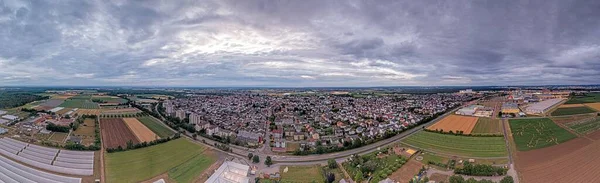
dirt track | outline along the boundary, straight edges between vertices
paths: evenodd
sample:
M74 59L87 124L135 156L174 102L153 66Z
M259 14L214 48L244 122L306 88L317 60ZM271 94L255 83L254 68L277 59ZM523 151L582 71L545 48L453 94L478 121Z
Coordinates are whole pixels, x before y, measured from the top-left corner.
M125 123L134 134L137 138L139 142L148 142L153 141L157 139L157 135L145 126L135 118L122 118Z
M464 134L470 134L472 131L477 122L478 118L478 117L465 116L455 115L449 115L440 121L429 127L428 129L431 130L441 129L445 132L453 131L455 133L458 131L463 131Z
M127 141L131 141L135 144L140 143L136 137L129 129L122 119L118 118L100 118L102 136L104 147L109 148L116 148L120 146L124 148L127 147Z

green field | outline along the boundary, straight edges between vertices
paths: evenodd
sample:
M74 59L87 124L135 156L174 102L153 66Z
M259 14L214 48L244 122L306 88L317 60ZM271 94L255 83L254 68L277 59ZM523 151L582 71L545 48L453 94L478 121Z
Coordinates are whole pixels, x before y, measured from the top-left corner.
M282 166L280 167L281 177L281 182L299 183L310 182L316 182L320 183L325 181L324 178L322 170L319 166ZM289 171L285 172L284 171L285 167L287 167Z
M435 152L471 157L502 157L507 156L507 151L505 145L504 137L476 137L442 134L431 132L422 131L414 134L403 140L402 142L411 146Z
M576 104L589 103L600 102L600 93L589 93L582 96L573 96L564 104Z
M73 99L72 98L65 100L59 107L71 108L90 109L99 109L100 107L95 103L88 100L80 99Z
M168 172L180 180L184 180L192 177L199 176L197 173L202 171L207 167L215 162L216 158L205 153L206 147L194 143L186 139L181 138L166 143L144 148L122 152L110 153L105 153L106 174L107 182L139 182ZM195 162L194 166L198 166L201 168L192 167L189 162Z
M566 124L569 128L581 134L588 134L597 130L600 129L600 118L588 118L590 119L586 119L569 123Z
M145 117L141 117L137 118L140 122L146 126L152 131L160 137L163 138L169 137L175 133L169 129L161 124L159 123L162 123L149 116L143 116Z
M212 165L216 161L216 157L212 156L205 156L200 154L188 161L168 171L169 178L177 182L182 183L193 182L195 178Z
M477 122L471 133L474 134L502 134L502 125L499 120L495 119L480 117Z
M106 103L117 103L122 104L127 103L127 100L118 97L102 96L95 96L91 98L94 100L100 100Z
M71 97L68 99L83 100L91 100L92 96L93 95L78 95L76 96Z
M593 113L597 111L584 106L581 107L571 107L559 108L552 112L551 115L554 116L558 116L571 115L580 114Z
M558 144L567 141L576 137L575 135L570 133L566 130L562 128L557 125L551 120L547 118L538 118L534 119L513 119L509 120L511 130L518 150L520 151L524 151L546 147Z

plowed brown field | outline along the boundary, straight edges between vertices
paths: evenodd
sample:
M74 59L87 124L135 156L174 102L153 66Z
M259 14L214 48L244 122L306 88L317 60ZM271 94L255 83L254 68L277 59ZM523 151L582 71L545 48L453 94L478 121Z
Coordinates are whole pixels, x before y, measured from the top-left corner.
M140 143L136 137L129 129L123 120L119 118L101 118L100 121L101 131L104 147L109 148L116 148L120 146L124 148L127 147L127 141L131 141L135 144Z
M399 169L390 175L389 178L396 181L397 182L404 183L408 183L414 176L418 174L420 170L423 166L423 164L417 161L413 160L409 160L408 162Z
M440 121L436 123L429 127L427 128L430 130L437 130L441 129L445 132L453 131L455 133L458 131L463 131L463 134L471 134L472 131L477 122L478 118L478 117L465 116L455 115L449 115Z
M523 182L531 183L556 182L600 182L600 177L595 175L600 174L600 159L597 155L600 150L600 141L594 141L584 138L579 138L557 145L545 148L517 153L517 168L522 176Z
M156 140L158 136L135 118L123 118L124 121L129 128L134 134L140 142L148 142Z

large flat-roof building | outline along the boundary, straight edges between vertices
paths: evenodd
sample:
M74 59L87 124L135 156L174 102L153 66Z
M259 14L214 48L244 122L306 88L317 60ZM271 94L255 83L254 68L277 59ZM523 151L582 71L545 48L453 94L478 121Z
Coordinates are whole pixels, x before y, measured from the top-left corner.
M550 99L535 103L528 106L525 110L526 113L533 114L542 114L546 112L554 106L558 104L563 101L563 99L557 98L555 99Z
M501 112L505 114L516 114L520 112L520 110L517 103L509 102L507 103L503 103L501 108Z
M230 161L226 161L212 174L206 182L207 183L248 183L249 181L248 174L250 167L246 165L241 164Z

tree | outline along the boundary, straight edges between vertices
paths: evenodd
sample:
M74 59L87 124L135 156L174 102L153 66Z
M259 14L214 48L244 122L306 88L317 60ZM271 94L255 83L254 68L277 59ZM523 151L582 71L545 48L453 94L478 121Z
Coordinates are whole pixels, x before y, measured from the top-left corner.
M264 161L265 165L268 165L266 166L271 167L269 166L273 164L272 160L270 156L267 156L265 162Z
M258 155L254 155L252 159L253 161L253 163L259 163L260 161L260 159Z
M358 170L357 174L355 175L354 180L356 182L362 182L364 177L362 171Z
M337 168L338 164L337 163L334 159L329 159L328 162L328 166L330 169L334 169Z
M454 175L450 177L449 180L450 183L462 183L466 182L464 178L462 176L458 175Z
M335 174L331 173L330 171L327 175L327 183L333 183L335 180Z
M249 153L248 156L248 160L251 160L254 155L251 153Z
M512 176L506 176L499 182L502 183L514 183L514 180Z

